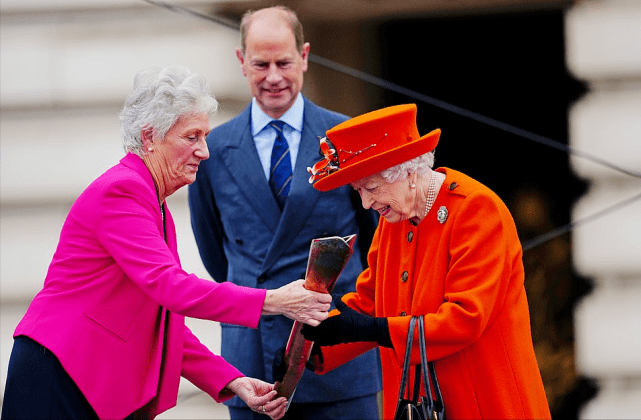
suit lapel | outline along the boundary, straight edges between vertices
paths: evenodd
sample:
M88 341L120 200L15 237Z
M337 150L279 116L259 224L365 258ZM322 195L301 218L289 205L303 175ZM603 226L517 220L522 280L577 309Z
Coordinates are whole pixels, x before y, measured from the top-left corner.
M270 230L275 233L281 218L279 208L261 168L261 164L250 129L250 108L248 107L235 122L234 126L229 131L242 133L240 137L228 136L233 139L221 150L221 158L229 170L246 199Z
M318 135L323 135L325 131L317 132L319 127L308 122L318 120L315 116L318 112L312 108L307 100L305 100L303 129L290 192L271 246L263 263L262 272L268 270L278 259L287 248L282 245L292 243L310 216L320 197L321 192L315 189L309 182L309 175L306 168L312 166L316 161L320 160Z

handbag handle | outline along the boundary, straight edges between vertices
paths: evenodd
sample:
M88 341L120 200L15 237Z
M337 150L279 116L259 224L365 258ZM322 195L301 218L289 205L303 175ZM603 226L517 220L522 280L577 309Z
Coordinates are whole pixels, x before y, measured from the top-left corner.
M434 412L434 404L431 395L431 389L428 374L428 365L426 356L423 323L423 318L420 316L412 316L409 327L404 363L399 391L398 404L403 400L403 395L407 389L408 383L410 361L413 342L414 331L418 320L419 330L419 346L421 353L421 365L415 367L417 368L412 402L417 405L420 392L420 380L419 369L422 374L427 396L426 401L429 413ZM440 389L438 393L440 396Z
M423 372L424 381L426 381L426 390L429 400L432 401L432 396L428 380L428 376L426 372L429 368L429 379L431 379L435 397L431 409L437 419L439 414L443 419L444 415L444 405L440 388L437 378L435 367L433 362L427 362L424 326L424 320L422 316L418 318L419 338L419 345L421 353L421 361Z
M398 402L400 403L403 399L403 395L406 389L409 372L409 367L410 361L411 351L413 340L413 334L415 327L415 319L413 316L410 321L408 335L406 345L406 350L403 367L399 392Z

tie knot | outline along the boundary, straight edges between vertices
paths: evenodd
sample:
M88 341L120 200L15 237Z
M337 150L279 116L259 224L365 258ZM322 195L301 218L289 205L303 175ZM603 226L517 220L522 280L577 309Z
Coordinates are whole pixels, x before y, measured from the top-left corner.
M284 122L279 120L274 120L269 123L269 125L272 127L278 131L276 132L282 133Z

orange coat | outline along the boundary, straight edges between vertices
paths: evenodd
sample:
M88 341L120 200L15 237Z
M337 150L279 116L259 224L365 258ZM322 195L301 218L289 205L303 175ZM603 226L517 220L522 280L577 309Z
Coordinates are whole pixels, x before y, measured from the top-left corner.
M416 227L407 221L391 224L381 219L368 255L369 268L359 276L355 291L342 298L350 307L372 316L387 317L394 349L380 347L383 375L383 402L385 419L392 419L396 407L410 315L424 315L427 358L434 361L446 409L448 419L470 419L474 418L539 419L551 417L532 344L528 307L525 291L521 247L512 217L503 202L488 188L462 173L446 168L440 168L447 175L429 215ZM352 343L323 348L324 371L328 371L373 347L375 343ZM419 348L415 337L411 365L419 364ZM448 218L441 224L437 218L437 211L443 208L448 210Z

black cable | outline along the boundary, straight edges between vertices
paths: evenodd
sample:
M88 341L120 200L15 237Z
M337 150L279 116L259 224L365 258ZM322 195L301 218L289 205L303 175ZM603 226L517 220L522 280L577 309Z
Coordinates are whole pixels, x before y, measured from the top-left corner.
M183 6L175 5L166 2L153 0L142 0L155 6L162 7L177 13L185 13L206 20L217 23L232 29L239 30L239 23L229 20L225 18L216 16L206 15L184 7Z
M412 90L386 80L332 61L310 53L307 59L311 62L377 86L409 97L481 123L536 142L592 161L601 165L634 177L641 178L641 172L634 171L609 162L604 159L594 155L574 149L558 141L545 137L497 120ZM142 0L148 3L174 11L190 14L199 18L214 22L239 31L239 24L221 17L202 14L184 7L161 1L151 0Z
M597 156L577 150L557 141L477 113L412 90L380 78L315 55L310 53L308 60L313 63L317 64L363 81L437 107L458 115L530 140L546 146L560 150L568 154L577 156L636 178L641 178L641 172L634 171L617 165ZM572 222L526 242L522 244L523 250L526 251L540 245L577 227L627 205L641 198L640 194L583 219ZM143 0L150 4L165 8L175 12L186 13L202 19L217 23L232 29L239 30L239 23L228 20L224 18L202 14L184 7L161 1L151 0Z
M369 74L331 61L321 57L309 55L309 61L351 76L369 83L432 105L442 109L504 131L568 153L581 157L631 176L641 178L641 172L633 171L609 162L601 158L572 148L562 143L494 119L465 109L401 86Z
M536 247L568 232L577 227L599 218L607 214L611 213L631 204L636 201L641 199L641 193L631 197L591 215L567 224L566 225L552 230L531 240L522 243L522 248L524 252Z

